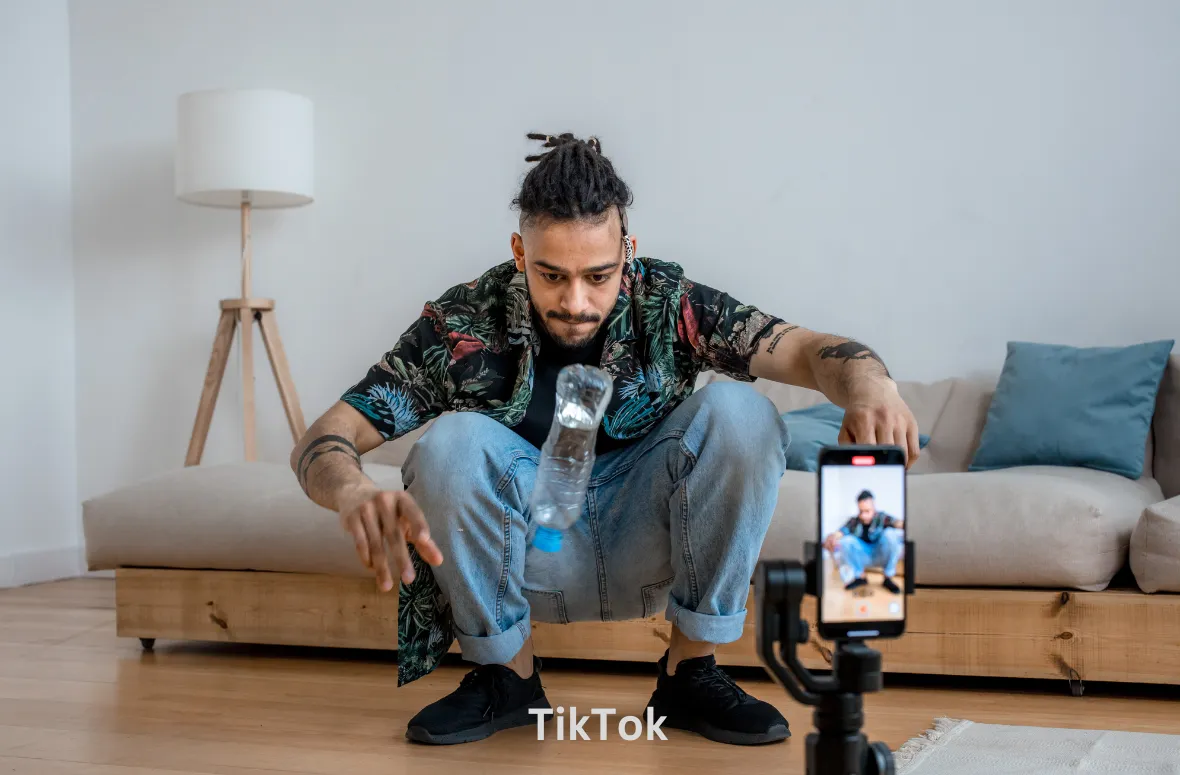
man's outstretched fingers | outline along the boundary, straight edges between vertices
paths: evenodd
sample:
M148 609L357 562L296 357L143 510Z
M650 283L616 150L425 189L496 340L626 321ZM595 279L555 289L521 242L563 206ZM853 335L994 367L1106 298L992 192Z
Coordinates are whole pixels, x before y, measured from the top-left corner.
M900 447L905 458L904 462L907 469L912 461L910 449L910 444L905 426L895 429L893 436L893 442L896 446Z
M412 563L405 540L401 520L394 515L394 509L391 505L388 510L382 508L381 517L381 526L383 537L391 563L391 573L407 584L412 582L414 575Z
M911 446L908 436L908 427L904 424L896 425L893 432L893 443L901 448L903 454L905 459L905 464L907 468L912 461Z
M365 568L372 568L368 540L363 524L358 515L356 518L350 518L345 521L347 531L352 535L358 556Z
M382 539L391 562L391 579L395 575L404 583L411 583L414 577L413 567L405 540L403 520L398 514L396 492L384 491L376 499L382 534Z
M393 583L392 575L389 567L377 507L370 501L361 507L361 517L365 527L373 567L380 588L387 591L392 589Z
M916 422L911 422L908 430L907 439L909 447L908 464L911 465L921 456L920 437L920 432Z
M424 515L420 508L409 493L398 493L398 511L405 534L405 539L414 544L420 555L428 563L436 566L442 563L443 559L441 551L429 536L429 528Z
M863 445L877 443L873 419L863 411L859 411L846 418L848 432L852 443Z
M378 516L382 531L383 536L388 539L390 535L390 530L395 528L397 524L396 518L397 514L395 503L394 493L387 491L383 491L376 496L373 501Z
M401 531L396 525L393 530L393 536L389 542L391 552L400 568L400 578L404 583L409 584L414 580L416 574L409 553L408 546Z

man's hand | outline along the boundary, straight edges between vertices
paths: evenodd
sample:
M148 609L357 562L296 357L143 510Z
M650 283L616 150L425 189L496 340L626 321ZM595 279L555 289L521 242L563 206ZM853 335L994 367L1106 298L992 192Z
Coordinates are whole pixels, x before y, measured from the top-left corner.
M359 486L342 495L338 500L339 514L342 527L353 536L358 555L365 566L375 572L380 589L387 592L393 589L395 576L408 584L414 580L414 572L406 543L413 543L422 558L429 564L437 566L443 561L442 553L430 537L423 513L409 494L402 491L381 490L373 484Z
M910 468L920 455L919 434L917 422L909 408L898 393L896 385L891 379L884 377L867 377L858 381L853 389L849 391L849 398L838 439L839 444L893 444L901 447L906 454L906 468Z
M413 543L424 560L432 565L440 564L443 558L439 549L431 540L423 514L410 495L405 492L382 490L363 471L361 455L383 443L384 439L362 414L346 403L337 402L309 428L301 442L292 450L290 463L304 491L317 504L338 513L342 527L352 536L362 563L375 572L380 588L386 591L393 590L394 579L399 577L408 584L415 576L406 543Z
M920 454L917 422L897 391L897 387L883 361L871 347L851 339L816 332L794 325L779 322L761 341L751 361L750 372L752 376L820 391L833 403L846 409L838 443L877 444L898 444L906 454L906 467L910 467Z
M839 532L835 532L826 537L823 546L826 550L832 553L835 553L839 546L843 534Z

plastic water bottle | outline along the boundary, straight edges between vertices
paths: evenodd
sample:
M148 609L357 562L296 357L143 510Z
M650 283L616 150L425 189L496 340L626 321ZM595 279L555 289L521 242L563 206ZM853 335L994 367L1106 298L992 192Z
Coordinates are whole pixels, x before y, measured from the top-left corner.
M575 364L562 369L558 376L554 417L549 434L542 448L537 477L530 501L531 518L537 525L532 544L541 551L556 552L561 548L563 531L579 519L596 455L595 446L598 428L612 393L613 381L608 373L597 367Z

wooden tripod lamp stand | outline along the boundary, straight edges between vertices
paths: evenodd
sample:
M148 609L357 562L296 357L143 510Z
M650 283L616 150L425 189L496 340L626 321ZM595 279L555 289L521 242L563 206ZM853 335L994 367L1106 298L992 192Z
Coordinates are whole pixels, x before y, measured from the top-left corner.
M220 300L221 313L186 458L186 466L200 464L235 331L239 334L243 396L245 460L256 461L253 347L253 323L258 323L293 438L297 442L307 430L278 331L273 300L251 297L251 242L250 219L252 209L295 207L313 202L314 164L314 116L312 103L305 97L277 90L247 89L190 92L179 97L174 191L180 200L196 205L239 209L241 214L241 297Z

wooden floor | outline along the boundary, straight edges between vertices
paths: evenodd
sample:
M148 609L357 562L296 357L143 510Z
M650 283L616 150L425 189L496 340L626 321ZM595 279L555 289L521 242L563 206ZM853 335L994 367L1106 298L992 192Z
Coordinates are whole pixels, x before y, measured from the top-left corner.
M902 618L904 599L904 594L890 592L882 586L884 575L880 569L867 569L864 574L867 584L852 591L846 591L835 562L829 558L824 558L825 576L823 595L823 618L829 622L886 621ZM904 589L905 582L904 575L896 574L894 581L900 589Z
M403 737L406 721L424 704L451 690L465 669L450 665L400 690L396 686L396 668L389 653L160 642L154 654L142 652L137 641L119 639L114 635L113 581L84 579L0 592L0 773L50 775L341 773L349 775L485 771L493 773L603 772L730 773L801 773L805 737L811 725L810 710L793 703L782 690L753 671L737 675L751 693L774 702L790 720L795 737L784 744L751 749L716 744L670 729L667 742L625 742L612 733L608 741L537 741L534 729L516 729L475 744L438 748L408 744ZM1064 682L1003 684L992 680L969 689L902 685L893 680L884 692L866 697L868 734L894 747L925 730L936 716L948 716L994 723L1180 733L1180 695L1174 687L1088 686L1084 698L1069 697ZM620 715L642 713L655 678L651 666L588 666L564 663L548 666L543 675L553 705L618 708ZM596 734L596 717L586 727Z

